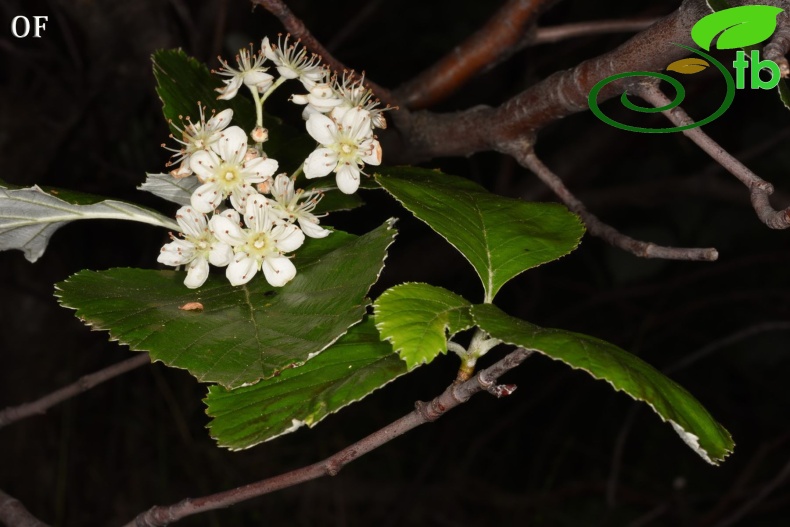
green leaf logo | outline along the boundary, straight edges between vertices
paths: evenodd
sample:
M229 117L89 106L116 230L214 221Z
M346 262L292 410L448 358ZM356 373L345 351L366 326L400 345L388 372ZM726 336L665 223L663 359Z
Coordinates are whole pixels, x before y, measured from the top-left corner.
M759 43L769 38L777 28L776 16L784 10L773 6L757 5L748 5L722 10L706 16L694 25L691 32L691 36L695 43L708 52L715 37L720 34L717 43L717 49L728 49L741 48Z
M666 67L666 71L672 71L683 74L693 74L702 71L711 65L703 59L692 57L689 58L682 59L672 63Z

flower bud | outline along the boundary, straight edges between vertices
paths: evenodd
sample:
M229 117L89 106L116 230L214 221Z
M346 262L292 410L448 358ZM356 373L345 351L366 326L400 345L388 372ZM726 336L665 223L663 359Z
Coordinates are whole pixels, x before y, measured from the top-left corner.
M251 132L252 139L257 143L262 143L268 140L268 130L262 127L258 126Z

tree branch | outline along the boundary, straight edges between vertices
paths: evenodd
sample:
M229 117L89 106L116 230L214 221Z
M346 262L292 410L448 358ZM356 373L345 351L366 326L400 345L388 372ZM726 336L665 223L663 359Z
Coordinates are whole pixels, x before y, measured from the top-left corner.
M10 527L48 527L48 525L37 519L25 508L23 504L13 497L0 490L0 523Z
M790 227L790 207L782 210L777 210L770 204L769 197L774 191L773 185L758 176L724 149L704 132L701 127L695 127L682 132L718 163L743 183L750 191L752 205L760 220L769 227L775 229L785 229ZM655 107L659 107L668 105L672 102L663 94L657 84L652 82L637 82L634 87L635 93ZM684 126L695 122L681 107L677 106L673 109L662 112L675 126Z
M529 26L551 0L508 0L481 28L437 62L396 90L396 95L408 108L417 109L429 107L444 99L465 83L468 79L493 62L506 50L516 46Z
M490 367L480 372L471 379L461 384L452 384L440 395L428 403L416 402L414 411L322 461L287 473L227 491L195 499L187 499L169 506L155 506L125 525L125 527L157 527L166 525L192 515L228 506L318 478L335 475L347 464L416 427L436 420L450 410L466 402L473 395L481 391L487 391L497 396L508 395L516 388L512 386L499 386L495 383L501 375L521 364L534 351L518 348Z
M604 20L569 24L551 27L543 27L537 28L532 39L526 44L530 46L556 42L577 37L604 34L626 32L635 32L642 31L654 24L660 19L654 17L653 19L615 20Z
M354 72L331 54L312 34L301 20L280 0L251 0L253 6L260 5L272 14L276 16L293 37L299 40L312 52L320 56L324 64L330 67L332 71L339 72L346 71L350 74ZM389 90L378 85L367 78L354 74L356 78L363 80L364 84L384 103L392 105L398 105Z
M452 114L436 114L425 111L410 113L401 110L392 116L401 134L403 152L397 161L415 163L436 157L469 155L486 150L507 151L511 141L523 141L525 136L532 136L544 126L563 117L588 109L587 97L593 86L599 81L614 74L631 71L660 71L669 63L688 54L686 50L672 43L691 44L690 31L694 24L710 11L705 0L685 0L678 9L610 52L582 62L574 68L558 72L515 96L496 108L478 107ZM599 95L599 102L619 94L623 91L624 82L611 82Z
M0 428L9 424L33 415L42 414L51 407L92 388L97 385L150 362L149 354L141 353L131 358L113 365L101 370L81 377L75 382L40 398L38 400L7 408L0 412Z
M782 78L786 78L790 76L790 65L786 56L790 48L790 12L784 11L777 16L777 28L768 44L763 48L763 55L765 60L773 60L779 67Z
M525 143L520 150L515 149L509 152L521 165L535 173L562 201L572 211L579 215L590 233L603 239L610 244L640 257L680 260L707 261L715 261L718 257L718 253L715 248L680 248L660 246L655 244L636 240L621 233L609 225L604 223L594 215L587 210L583 203L570 192L558 176L545 166L537 156L529 143Z

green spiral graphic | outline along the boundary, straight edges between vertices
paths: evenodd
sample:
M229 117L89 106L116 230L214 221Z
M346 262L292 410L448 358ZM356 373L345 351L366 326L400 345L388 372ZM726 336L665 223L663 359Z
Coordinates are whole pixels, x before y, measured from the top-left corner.
M702 126L711 122L721 116L732 104L735 94L735 82L729 71L718 61L704 52L681 44L674 44L692 52L704 58L714 65L724 76L726 84L726 94L723 102L714 113L703 119L689 125L661 128L651 128L634 126L620 123L606 116L598 105L597 98L600 91L609 83L623 78L640 76L658 78L671 84L675 90L675 97L670 103L662 107L643 107L631 102L626 93L621 94L621 103L628 109L642 113L656 113L672 109L680 105L685 98L685 90L679 81L667 74L646 71L628 72L612 75L598 82L589 93L588 100L589 107L596 116L607 124L624 130L645 133L667 133L678 132Z

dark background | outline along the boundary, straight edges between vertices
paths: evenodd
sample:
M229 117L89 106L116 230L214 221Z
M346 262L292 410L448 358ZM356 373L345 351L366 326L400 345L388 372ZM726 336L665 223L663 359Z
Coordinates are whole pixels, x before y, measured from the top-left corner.
M586 113L564 119L542 131L537 151L599 217L637 238L675 246L717 246L721 258L713 264L636 259L587 235L577 251L559 261L524 274L505 287L496 302L508 312L542 325L588 333L620 345L662 370L690 356L699 359L672 372L736 438L736 453L719 469L707 465L654 414L606 385L540 356L503 378L520 389L503 401L482 394L437 422L417 429L345 468L340 474L180 522L184 525L414 525L447 526L512 524L558 526L601 525L785 525L790 514L790 441L788 376L790 233L771 231L757 220L743 188L681 135L649 136L615 130ZM0 178L19 185L46 184L138 202L170 214L175 207L135 189L146 173L163 171L167 130L154 89L149 56L155 49L179 46L216 68L215 55L232 56L238 47L283 30L274 17L242 0L34 1L4 0L0 38ZM237 454L218 449L208 435L202 399L206 389L185 372L153 364L131 372L37 416L0 430L0 486L47 523L72 526L119 525L150 506L224 490L318 461L410 411L415 400L435 397L453 379L458 359L447 355L317 425ZM18 251L0 253L0 407L23 403L132 354L85 326L53 299L53 284L80 270L128 266L153 268L166 235L161 229L122 222L95 221L71 223L56 234L43 258L31 265ZM288 5L340 59L386 87L397 87L444 54L483 23L500 2L390 0L319 2L301 0ZM328 223L361 233L391 216L400 216L400 234L373 295L402 280L427 281L480 300L483 293L469 265L449 246L380 192L366 191L367 208L331 216ZM773 93L743 90L727 113L705 130L779 190L775 205L788 206L788 114ZM479 104L498 104L547 75L614 47L626 37L607 35L530 48L483 73L434 110L451 111ZM489 153L427 164L474 179L495 192L535 200L555 200L544 187L509 158ZM593 19L664 15L680 2L569 1L558 2L541 20L546 25ZM719 105L722 88L714 74L687 82L692 116ZM49 15L47 30L40 39L13 39L9 21L16 15ZM768 492L740 522L730 523L752 499ZM504 354L495 349L485 364Z

